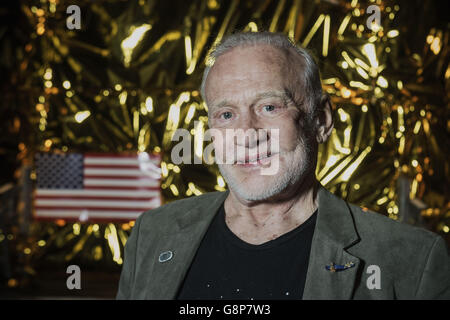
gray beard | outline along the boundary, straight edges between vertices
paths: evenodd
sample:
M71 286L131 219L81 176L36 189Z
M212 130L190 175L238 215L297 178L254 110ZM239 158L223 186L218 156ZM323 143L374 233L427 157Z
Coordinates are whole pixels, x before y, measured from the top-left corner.
M284 159L284 165L287 167L286 170L278 175L274 175L274 179L261 186L256 187L250 190L241 182L236 179L236 175L229 171L228 169L230 165L218 164L219 170L230 188L240 198L246 201L259 201L271 198L279 194L292 185L294 185L305 178L310 172L313 166L313 158L311 155L311 151L310 144L305 142L303 139L299 139L299 142L293 151L285 152L280 154Z

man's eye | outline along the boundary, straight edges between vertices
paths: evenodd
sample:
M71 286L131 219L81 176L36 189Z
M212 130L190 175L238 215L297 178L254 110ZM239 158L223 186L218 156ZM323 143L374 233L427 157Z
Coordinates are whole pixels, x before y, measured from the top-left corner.
M267 112L271 112L275 110L276 108L275 106L271 105L264 105L263 108L263 110Z
M232 113L228 111L227 112L223 112L220 116L224 119L227 120L231 118L232 117Z

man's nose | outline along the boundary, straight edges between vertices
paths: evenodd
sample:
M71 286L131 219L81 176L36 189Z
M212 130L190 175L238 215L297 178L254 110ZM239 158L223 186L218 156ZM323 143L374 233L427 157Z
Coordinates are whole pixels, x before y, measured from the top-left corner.
M243 130L243 134L237 134L237 144L242 145L249 149L257 147L260 144L265 142L269 139L267 131L263 129L261 124L253 117L249 115L241 118L242 120L239 125L239 129Z

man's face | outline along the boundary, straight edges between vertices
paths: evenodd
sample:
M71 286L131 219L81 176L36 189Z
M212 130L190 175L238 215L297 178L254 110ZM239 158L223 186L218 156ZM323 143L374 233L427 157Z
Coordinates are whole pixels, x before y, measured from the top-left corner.
M310 138L313 134L305 115L307 106L297 106L291 97L301 95L301 92L292 92L292 84L298 82L289 73L290 65L282 52L270 46L259 45L250 47L237 47L218 58L208 75L205 90L209 111L209 126L221 133L224 140L215 139L214 143L216 159L223 159L231 147L235 150L232 164L219 164L219 169L230 187L239 197L248 201L264 200L277 195L291 185L298 183L315 168L315 157L312 153ZM249 134L245 135L239 134L237 138L226 134L227 129L266 130L254 135ZM270 167L277 160L276 172L261 175L262 169ZM267 150L267 157L259 150ZM273 133L278 130L278 135ZM297 86L297 90L303 90Z

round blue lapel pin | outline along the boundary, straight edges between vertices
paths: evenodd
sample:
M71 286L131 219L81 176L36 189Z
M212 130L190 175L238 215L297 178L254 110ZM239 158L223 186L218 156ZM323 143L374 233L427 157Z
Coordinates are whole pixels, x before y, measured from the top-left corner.
M172 259L173 255L173 252L171 251L167 251L160 253L158 261L161 263L165 262L171 259Z

